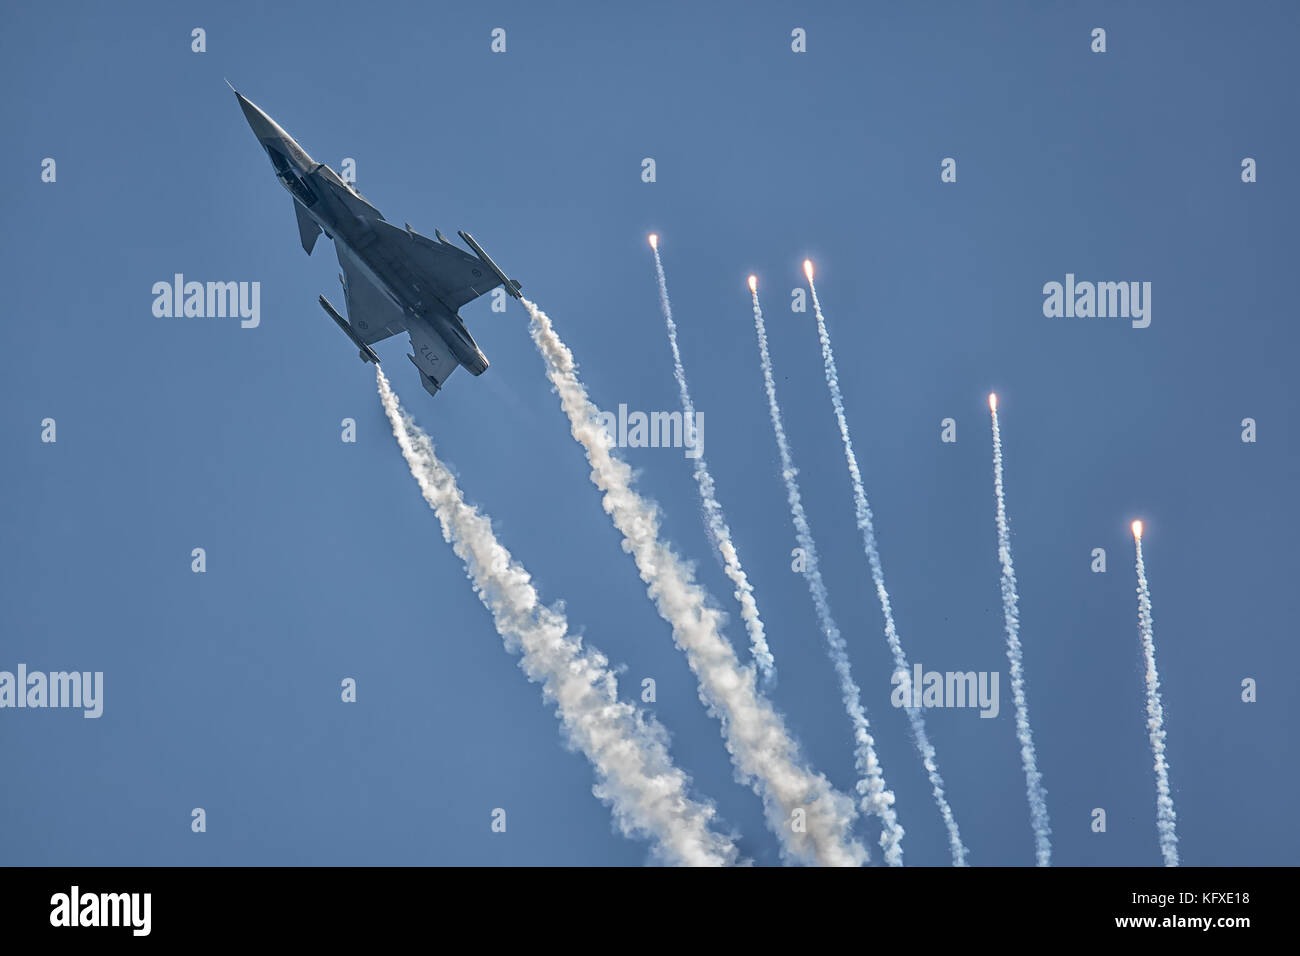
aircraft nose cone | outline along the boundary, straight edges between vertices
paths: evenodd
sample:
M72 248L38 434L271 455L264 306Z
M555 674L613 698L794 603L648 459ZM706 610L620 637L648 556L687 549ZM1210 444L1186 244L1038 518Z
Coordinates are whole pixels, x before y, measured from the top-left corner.
M235 94L247 121L259 140L270 138L281 138L285 135L275 122L257 106L242 95L236 90Z

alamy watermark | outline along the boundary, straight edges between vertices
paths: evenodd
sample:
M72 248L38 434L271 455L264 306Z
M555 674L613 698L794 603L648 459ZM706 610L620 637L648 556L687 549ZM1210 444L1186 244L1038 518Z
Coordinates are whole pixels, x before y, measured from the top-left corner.
M183 274L177 273L171 282L160 281L153 284L152 293L155 297L153 305L153 316L161 318L214 318L239 317L242 328L256 328L260 323L260 281L201 282L184 280Z
M611 411L600 411L595 418L609 434L612 443L619 448L683 448L685 458L698 459L703 453L704 415L697 410L692 421L679 411L629 412L626 403L619 403L617 414Z
M151 893L82 893L79 886L71 885L69 893L56 893L51 898L50 925L56 927L130 927L134 936L148 936L151 931Z
M25 663L19 663L16 672L0 671L0 708L82 708L84 718L99 718L103 711L103 672L52 672L28 671Z
M1147 328L1151 322L1151 305L1152 285L1151 281L1113 282L1076 281L1074 273L1066 273L1064 284L1054 281L1045 282L1042 291L1044 296L1043 315L1050 318L1112 318L1131 319L1132 328Z
M921 664L916 663L910 676L905 670L896 671L890 680L895 687L891 695L891 703L895 708L979 707L981 718L997 718L999 707L999 672L925 672Z

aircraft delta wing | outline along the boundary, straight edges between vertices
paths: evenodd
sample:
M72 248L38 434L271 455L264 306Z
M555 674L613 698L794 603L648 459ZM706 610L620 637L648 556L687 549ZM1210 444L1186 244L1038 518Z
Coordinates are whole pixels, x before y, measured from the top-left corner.
M459 308L503 284L509 295L520 298L520 283L510 279L471 236L459 232L474 254L451 244L435 229L435 240L393 225L348 182L323 163L316 162L274 120L236 91L237 99L247 121L270 159L278 180L292 196L301 245L310 256L322 231L334 243L342 270L346 318L323 295L318 298L323 309L356 346L363 361L380 363L372 344L405 331L409 335L413 352L407 355L419 371L425 389L435 395L450 374L461 364L474 376L482 374L490 365L458 314Z

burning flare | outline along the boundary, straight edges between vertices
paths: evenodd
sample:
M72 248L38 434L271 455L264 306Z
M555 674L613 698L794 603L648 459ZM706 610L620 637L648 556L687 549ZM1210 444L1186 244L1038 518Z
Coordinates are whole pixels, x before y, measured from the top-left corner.
M803 265L803 270L809 282L813 281L813 265L811 259L805 259Z

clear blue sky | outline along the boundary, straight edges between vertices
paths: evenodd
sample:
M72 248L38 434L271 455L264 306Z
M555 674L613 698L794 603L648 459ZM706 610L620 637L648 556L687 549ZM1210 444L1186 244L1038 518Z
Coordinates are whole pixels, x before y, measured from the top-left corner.
M314 4L11 5L0 15L7 347L1 424L0 669L104 671L104 714L0 710L3 783L0 862L24 864L642 864L648 848L614 833L585 759L564 749L554 717L505 651L404 465L376 397L372 372L314 302L320 291L340 299L332 244L303 256L289 203L222 78L229 78L324 163L356 159L360 190L394 222L472 232L554 319L602 408L671 409L678 403L645 234L658 230L709 463L766 621L781 680L773 696L813 763L843 789L853 784L851 739L804 583L789 567L794 542L760 380L745 275L759 274L786 421L834 607L848 641L913 864L947 864L946 839L901 713L889 707L890 661L860 544L812 319L788 308L803 256L813 256L904 646L926 669L1001 671L1002 712L930 711L927 722L973 864L1031 864L1034 852L1007 681L994 535L987 392L999 391L1032 720L1060 864L1158 864L1128 521L1143 517L1183 863L1294 864L1297 478L1295 275L1298 9L1292 4L842 4L366 6ZM479 301L463 314L493 366L478 380L459 371L436 400L424 394L397 338L377 347L401 395L549 599L624 671L625 696L654 676L674 756L760 864L779 862L756 797L735 782L715 724L602 509L516 305L500 315ZM704 537L689 463L676 450L627 451L672 540L727 610L731 594ZM1041 286L1065 277L1153 282L1153 324L1044 318ZM262 326L243 330L234 319L155 319L150 288L180 272L190 279L260 281ZM958 183L939 183L942 158L957 159ZM342 678L358 680L358 703L339 702ZM508 810L508 833L489 832L492 808ZM191 808L206 808L208 833L190 833ZM491 28L507 29L507 53L489 52ZM1108 833L1090 833L1092 808L1108 811ZM790 52L792 28L807 29L808 53ZM207 549L208 572L190 573L192 548ZM1240 182L1245 156L1258 160L1258 183ZM207 29L207 53L190 52L192 28ZM1258 442L1240 442L1242 418L1258 421ZM939 442L944 417L957 419L957 443ZM1108 573L1089 572L1095 547L1107 549ZM1088 51L1096 26L1106 28L1108 53ZM57 160L57 183L40 182L42 158ZM1259 681L1257 704L1239 700L1246 677ZM359 441L339 441L343 418L356 419ZM45 417L57 420L57 444L39 441ZM658 182L640 182L645 156L657 160Z

